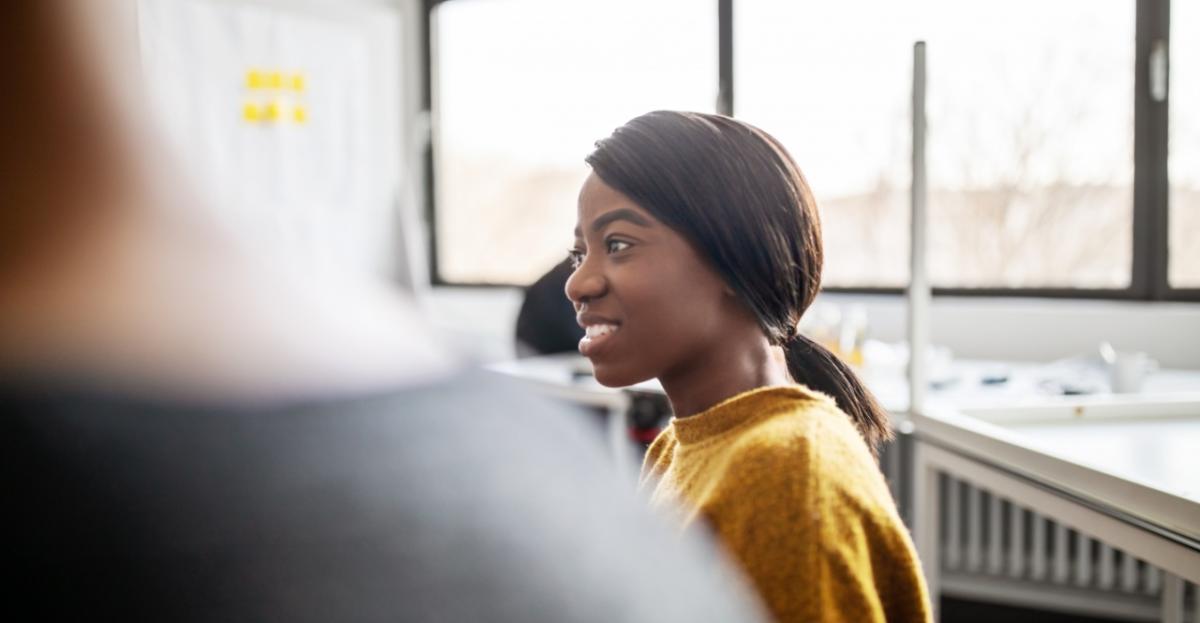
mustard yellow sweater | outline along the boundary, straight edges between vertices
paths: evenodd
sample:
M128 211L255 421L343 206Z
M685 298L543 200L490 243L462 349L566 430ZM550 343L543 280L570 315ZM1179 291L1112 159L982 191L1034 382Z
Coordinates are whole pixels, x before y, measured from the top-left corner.
M757 389L735 396L697 415L674 420L651 445L642 472L642 487L653 487L652 504L683 514L683 523L706 522L729 553L738 561L779 623L818 621L827 622L930 621L928 598L917 556L882 476L864 441L848 418L829 397L798 385Z

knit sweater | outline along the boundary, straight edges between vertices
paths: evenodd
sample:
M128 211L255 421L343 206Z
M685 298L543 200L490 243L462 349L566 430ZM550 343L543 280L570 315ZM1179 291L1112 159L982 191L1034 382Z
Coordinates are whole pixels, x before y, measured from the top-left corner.
M642 487L652 487L652 505L681 513L684 526L700 520L708 524L724 547L739 563L779 623L818 621L827 622L931 621L928 596L915 549L873 457L847 415L829 397L799 385L757 389L732 397L695 416L674 419L650 447L642 470Z

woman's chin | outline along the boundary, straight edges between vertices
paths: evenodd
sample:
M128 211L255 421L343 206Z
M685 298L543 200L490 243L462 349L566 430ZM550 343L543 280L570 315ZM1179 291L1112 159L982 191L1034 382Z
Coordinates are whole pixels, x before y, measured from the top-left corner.
M604 386L612 388L620 388L630 386L646 380L651 377L640 375L631 370L623 369L619 366L607 365L601 363L593 362L594 370L594 376L597 382Z

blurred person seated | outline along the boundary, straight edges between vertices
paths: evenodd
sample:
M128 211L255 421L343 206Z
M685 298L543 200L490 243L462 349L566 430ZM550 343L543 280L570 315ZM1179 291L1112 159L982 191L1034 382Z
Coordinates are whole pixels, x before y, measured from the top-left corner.
M584 336L584 330L577 322L574 308L565 293L565 285L573 270L569 262L564 260L525 289L523 301L519 311L516 328L516 338L517 356L524 357L564 353L577 353L579 340Z
M171 173L140 123L134 3L85 0L15 0L0 7L0 222L0 448L6 513L4 611L21 619L219 621L750 621L759 616L709 546L690 537L681 539L650 517L626 483L616 481L600 448L574 416L447 356L404 302L367 287L298 285L274 274L204 221L194 199Z

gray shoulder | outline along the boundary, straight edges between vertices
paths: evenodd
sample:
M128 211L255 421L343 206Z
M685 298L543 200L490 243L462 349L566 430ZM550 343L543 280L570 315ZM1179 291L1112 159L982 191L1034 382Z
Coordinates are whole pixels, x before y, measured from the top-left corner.
M412 597L435 619L517 621L755 621L758 612L712 545L693 534L683 536L651 514L631 483L618 479L587 414L530 396L521 385L480 372L472 372L442 386L441 396L453 396L443 409L425 410L439 415L419 418L437 432L410 448L419 459L413 469L428 475L413 481L408 546L428 571L454 580Z

